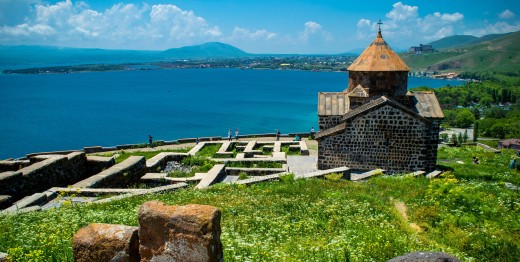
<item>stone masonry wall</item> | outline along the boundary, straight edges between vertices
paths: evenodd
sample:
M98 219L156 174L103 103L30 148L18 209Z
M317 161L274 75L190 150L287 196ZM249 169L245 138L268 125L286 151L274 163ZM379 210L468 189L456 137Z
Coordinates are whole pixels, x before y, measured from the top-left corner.
M66 186L74 183L86 177L87 163L85 153L81 152L75 152L64 156L56 156L48 158L44 160L23 168L16 171L9 171L0 173L0 195L9 195L13 197L13 201L19 200L25 196L44 191L52 187L61 186Z
M407 92L407 88L408 72L403 71L403 72L390 71L384 72L371 71L369 72L353 71L349 71L349 76L348 91L350 91L359 85L360 85L364 88L369 88L369 97L371 98L375 96L376 98L383 95L391 97L405 96Z
M320 130L324 130L335 126L341 123L342 117L343 116L319 116L319 128Z
M318 142L318 169L326 169L345 166L355 169L367 170L381 168L391 172L403 172L421 170L431 170L435 168L439 126L437 122L422 121L392 106L386 105L348 121L346 130L340 134L322 138Z

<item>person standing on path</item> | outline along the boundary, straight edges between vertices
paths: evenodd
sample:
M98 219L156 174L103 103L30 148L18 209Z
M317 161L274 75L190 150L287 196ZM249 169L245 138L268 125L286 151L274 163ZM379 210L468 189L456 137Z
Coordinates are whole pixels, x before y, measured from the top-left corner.
M240 129L236 128L235 133L235 138L237 142L238 140L239 134L239 130Z
M277 129L276 134L276 141L279 141L280 139L281 134L279 130L280 129Z
M151 135L149 135L149 147L152 148L153 148L153 139Z
M311 127L310 134L310 139L314 139L315 134L315 130L314 127Z
M229 129L228 134L228 141L231 141L232 139L232 129Z

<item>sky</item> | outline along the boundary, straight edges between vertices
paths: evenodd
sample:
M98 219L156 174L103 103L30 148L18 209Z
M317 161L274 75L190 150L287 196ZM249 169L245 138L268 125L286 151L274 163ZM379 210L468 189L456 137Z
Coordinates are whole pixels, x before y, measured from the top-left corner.
M323 0L319 1L273 0L89 0L78 1L66 0L57 1L47 0L0 0L0 45L39 45L92 48L150 50L161 50L210 42L221 42L233 45L249 53L276 54L334 54L362 49L372 42L376 35L380 18L383 36L393 49L402 50L414 45L423 44L449 36L461 34L479 36L520 30L520 0L415 0L411 1L361 0Z

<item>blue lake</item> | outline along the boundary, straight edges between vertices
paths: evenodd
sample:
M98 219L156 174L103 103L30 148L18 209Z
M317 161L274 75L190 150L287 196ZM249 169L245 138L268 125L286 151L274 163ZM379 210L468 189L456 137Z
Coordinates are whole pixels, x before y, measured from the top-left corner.
M20 157L27 153L58 150L81 149L85 146L109 146L132 143L146 143L150 133L156 140L173 140L178 138L210 136L226 136L228 129L239 128L240 134L271 133L278 129L283 133L292 132L307 132L313 126L317 129L317 92L322 91L343 91L348 85L347 73L274 70L206 69L183 69L178 70L128 71L89 73L28 75L0 75L0 159L11 157ZM461 85L463 81L419 78L409 78L409 87L425 86L436 87Z

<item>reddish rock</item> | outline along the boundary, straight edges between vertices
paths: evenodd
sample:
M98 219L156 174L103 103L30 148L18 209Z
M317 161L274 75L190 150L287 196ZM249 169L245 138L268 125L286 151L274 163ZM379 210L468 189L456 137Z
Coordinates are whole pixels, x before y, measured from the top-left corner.
M211 206L201 205L169 206L157 201L151 201L143 204L140 208L138 213L139 225L139 232L141 261L183 261L188 262L192 261L196 262L207 261L223 261L223 251L222 244L220 240L221 226L220 228L221 213L219 209Z
M75 235L73 239L73 245L74 261L79 262L88 262L115 261L121 262L126 261L140 261L139 250L138 227L134 227L121 225L101 224L94 223L80 229Z

